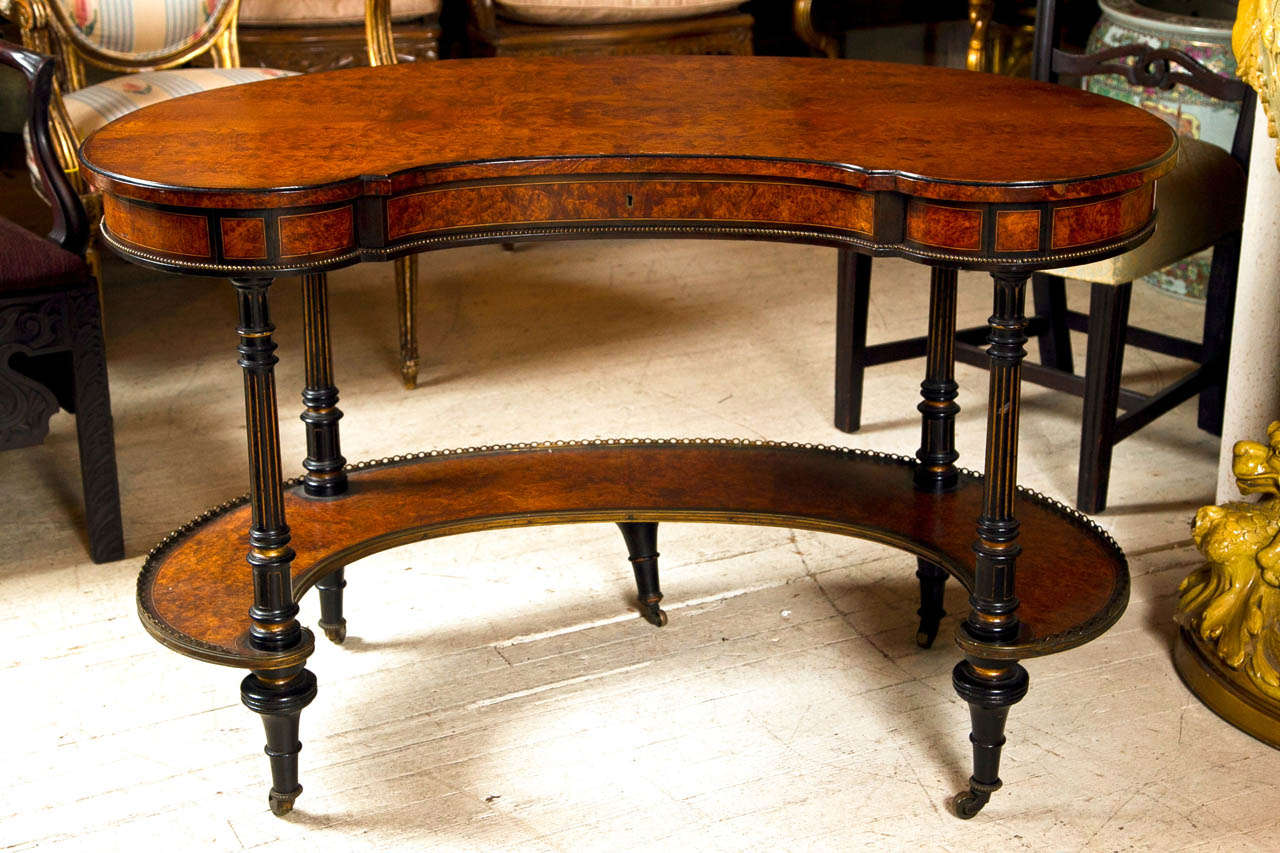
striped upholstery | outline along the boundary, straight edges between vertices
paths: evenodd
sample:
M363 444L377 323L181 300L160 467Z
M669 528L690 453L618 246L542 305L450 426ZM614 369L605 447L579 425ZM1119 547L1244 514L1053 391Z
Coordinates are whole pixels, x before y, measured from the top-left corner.
M68 19L86 41L102 49L142 57L166 53L197 41L204 37L219 11L232 0L54 0L61 5Z
M180 96L237 84L291 75L295 72L261 68L184 68L172 70L136 73L113 78L102 83L63 94L67 112L78 139L83 140L93 131L109 122L144 106Z

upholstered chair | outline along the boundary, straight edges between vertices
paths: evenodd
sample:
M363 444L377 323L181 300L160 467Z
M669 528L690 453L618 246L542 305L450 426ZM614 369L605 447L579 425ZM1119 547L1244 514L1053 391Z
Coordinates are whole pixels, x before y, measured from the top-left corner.
M366 0L242 0L239 21L239 36L242 64L246 66L264 66L308 72L368 64L366 33ZM395 56L402 61L439 59L441 0L396 0L390 4L390 18L393 31Z
M124 551L112 421L96 282L82 255L89 235L89 220L55 153L47 116L53 86L54 60L0 41L0 64L14 68L26 75L30 92L33 160L43 193L52 205L53 229L46 239L0 216L0 451L40 444L48 433L50 417L62 407L76 416L85 517L91 558L96 562L121 559Z
M55 55L60 61L49 114L58 157L89 212L91 224L98 220L99 204L79 175L76 152L80 143L97 128L140 107L182 95L284 75L292 72L261 68L240 68L236 28L240 0L0 0L19 24L26 48ZM103 81L90 83L87 65L109 73ZM177 67L206 56L214 67ZM88 253L92 264L95 254L92 243Z
M742 10L743 0L470 0L468 36L473 55L556 54L751 54L752 18Z

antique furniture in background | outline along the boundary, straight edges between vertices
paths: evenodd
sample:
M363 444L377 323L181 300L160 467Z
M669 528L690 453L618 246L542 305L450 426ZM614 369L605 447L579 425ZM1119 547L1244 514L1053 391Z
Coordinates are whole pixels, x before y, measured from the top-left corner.
M239 18L239 45L243 65L281 68L302 72L319 71L366 64L368 52L366 38L366 0L242 0ZM394 54L402 61L438 59L440 55L440 16L443 0L394 0L389 12L394 36Z
M958 0L945 4L888 4L881 2L848 2L844 0L792 0L793 27L797 36L819 55L837 59L845 54L843 39L846 30L856 27L872 27L909 21L930 23L963 19L967 10L969 30L966 68L1024 76L1029 75L1035 4L1030 0L967 0Z
M1219 76L1234 77L1236 67L1230 44L1231 27L1236 5L1232 0L1100 0L1102 15L1089 37L1087 52L1092 53L1127 44L1143 44L1153 48L1170 48L1182 51ZM1089 90L1132 103L1166 118L1181 134L1231 151L1239 124L1240 102L1219 99L1183 85L1163 89L1152 85L1134 84L1117 75L1090 75L1084 83ZM1211 251L1202 251L1140 277L1139 281L1180 297L1205 300L1211 265Z
M624 2L617 0L588 0L569 4L547 0L468 0L470 12L468 31L470 53L479 56L570 54L722 54L750 55L752 18L739 10L744 0L686 0L674 3ZM416 387L419 370L415 314L417 271L416 259L410 255L396 260L397 298L401 372L406 389ZM373 64L390 64L396 57L385 49ZM370 11L387 0L366 0Z
M104 238L127 259L175 272L231 275L239 306L238 352L246 389L250 494L212 510L169 536L146 560L138 585L141 620L159 642L197 659L250 670L241 697L266 723L274 812L289 812L298 794L299 713L316 696L316 679L305 667L315 639L297 620L297 601L312 585L321 588L321 627L341 640L343 570L361 557L408 542L476 530L586 521L622 523L647 617L659 624L655 525L664 521L765 524L840 533L895 546L918 558L922 602L919 641L926 646L939 626L944 579L950 573L969 590L970 613L958 626L953 686L971 708L974 773L953 804L959 817L972 817L997 789L1005 718L1029 684L1020 660L1075 647L1103 633L1123 612L1130 590L1126 560L1113 539L1082 515L1016 485L1025 288L1031 270L1128 250L1151 235L1155 181L1173 167L1176 137L1164 123L1132 106L1064 87L938 68L806 59L727 57L495 58L406 64L295 77L156 105L99 130L82 148L83 163L105 199ZM708 440L563 442L433 452L347 467L337 448L339 418L322 278L304 291L306 475L286 482L282 476L269 294L272 278L461 245L592 237L761 239L799 242L912 259L934 267L920 446L916 458L760 441ZM954 350L957 269L991 270L994 280L985 476L956 468ZM316 132L358 116L363 135ZM201 121L223 132L216 140L184 132ZM538 81L538 97L520 96L529 79Z
M1035 77L1053 81L1060 72L1083 77L1100 73L1120 74L1135 83L1163 88L1181 84L1242 105L1232 152L1182 136L1177 169L1160 184L1156 203L1160 212L1155 237L1133 251L1109 259L1034 275L1035 314L1030 320L1030 331L1039 338L1041 364L1024 364L1023 373L1028 381L1084 397L1076 505L1083 512L1099 512L1105 508L1113 445L1182 402L1200 394L1200 427L1220 431L1222 399L1238 258L1249 141L1252 131L1253 95L1242 82L1213 74L1184 53L1139 45L1116 47L1095 55L1072 55L1053 49L1055 2L1043 0L1039 3ZM1202 341L1189 341L1127 324L1132 280L1208 246L1215 247ZM836 427L855 432L860 426L861 393L864 368L925 354L924 337L866 346L866 311L870 282L869 263L841 264L840 303L844 313L837 327ZM1145 395L1120 387L1123 347L1128 344L1195 362L1197 366L1155 394ZM981 326L957 332L957 357L969 364L984 365ZM1067 308L1063 276L1092 282L1090 312L1086 314ZM1072 330L1088 333L1088 353L1084 376L1075 374L1069 336ZM1114 144L1114 140L1098 139L1091 144Z
M53 55L59 60L49 118L58 156L89 214L91 234L86 256L96 271L96 250L92 231L100 215L99 199L81 180L76 153L79 144L98 127L145 105L196 92L288 74L274 69L240 69L236 30L239 0L136 0L114 4L99 0L0 0L0 10L19 21L24 47ZM123 75L87 86L86 64ZM177 68L205 55L212 58L213 68Z
M38 444L47 436L49 420L60 406L75 414L89 550L95 563L123 559L124 550L112 421L103 344L97 283L82 255L89 237L89 220L56 155L48 118L54 75L54 60L0 41L0 64L21 71L29 81L32 149L45 197L51 200L54 226L47 240L0 217L0 451Z
M714 54L749 55L752 51L752 17L741 10L745 0L577 0L467 0L470 10L468 37L472 56L606 54Z

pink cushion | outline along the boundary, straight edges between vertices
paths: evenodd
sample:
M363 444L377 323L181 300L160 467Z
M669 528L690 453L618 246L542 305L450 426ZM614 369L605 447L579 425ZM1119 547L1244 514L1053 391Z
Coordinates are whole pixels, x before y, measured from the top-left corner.
M531 23L559 25L619 23L687 18L728 11L743 5L744 0L495 0L496 9L504 17Z
M365 9L364 0L241 0L239 23L252 26L299 26L335 24L363 24ZM393 21L409 20L440 13L443 0L391 0L391 16Z

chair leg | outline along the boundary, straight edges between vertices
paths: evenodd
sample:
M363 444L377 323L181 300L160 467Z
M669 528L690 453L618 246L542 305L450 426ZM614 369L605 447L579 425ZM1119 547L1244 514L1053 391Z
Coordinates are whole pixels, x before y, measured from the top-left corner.
M99 305L96 287L87 287L68 294L72 323L72 356L76 422L89 549L92 560L100 563L124 558L124 547L113 429Z
M1096 284L1092 286L1078 479L1077 508L1086 513L1096 513L1105 510L1115 431L1127 323L1132 284L1127 282L1119 285Z
M417 275L417 259L416 254L400 258L395 261L395 273L397 293L397 311L399 330L400 361L403 382L407 389L414 389L417 384L419 369L415 316Z
M658 606L663 596L659 586L658 563L659 555L656 548L657 522L619 522L618 526L624 538L632 564L638 592L638 601L642 617L657 627L666 626L668 619L666 613Z
M1075 372L1066 315L1067 307L1064 279L1060 276L1036 272L1032 277L1033 302L1036 315L1047 319L1048 323L1038 337L1041 364L1069 373Z
M1198 427L1214 435L1221 436L1233 317L1241 247L1241 234L1238 232L1225 238L1215 245L1207 290L1203 334L1204 362L1211 374L1208 383L1200 393L1198 407Z
M863 382L865 367L866 335L872 258L849 249L841 248L838 259L838 284L836 326L835 405L834 423L837 429L846 432L855 432L860 428Z

